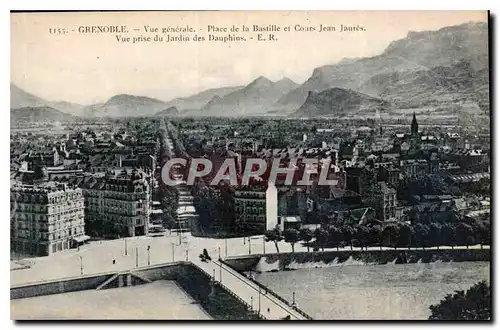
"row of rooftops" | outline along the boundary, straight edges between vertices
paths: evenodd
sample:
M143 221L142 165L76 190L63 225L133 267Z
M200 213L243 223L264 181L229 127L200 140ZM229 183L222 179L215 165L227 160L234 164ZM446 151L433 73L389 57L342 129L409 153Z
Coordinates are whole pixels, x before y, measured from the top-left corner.
M69 189L69 187L76 187L84 189L109 190L113 190L129 192L137 192L135 188L145 188L148 184L147 175L142 171L135 169L129 171L122 169L117 171L109 169L106 173L92 174L84 173L80 170L57 170L49 172L55 181L50 181L40 182L33 186L21 184L15 179L21 174L28 172L32 174L32 171L17 171L16 175L11 183L12 187L21 187L21 189L32 187L35 189L41 189L41 191L51 190ZM73 173L76 175L68 177L63 174ZM61 173L62 177L56 177Z
M46 194L61 192L59 193L73 192L77 192L82 190L73 184L63 183L50 181L34 185L18 184L20 183L16 182L11 186L11 192L17 192L35 194L41 194L48 195Z
M490 177L490 173L476 173L472 174L454 175L450 175L448 178L454 182L458 182L462 183L473 182L478 181L482 179L489 179Z

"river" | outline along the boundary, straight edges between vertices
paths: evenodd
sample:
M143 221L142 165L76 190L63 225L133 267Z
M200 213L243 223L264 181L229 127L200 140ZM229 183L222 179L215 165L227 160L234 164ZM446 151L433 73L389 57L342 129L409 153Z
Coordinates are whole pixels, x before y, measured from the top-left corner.
M438 262L429 263L403 264L368 265L356 265L342 264L317 268L312 265L302 265L293 271L271 272L265 272L255 275L256 280L267 286L287 300L292 301L292 292L295 292L295 298L299 308L303 310L315 319L342 320L418 320L427 319L430 315L429 305L438 303L447 293L452 293L456 290L466 290L478 281L490 279L490 264L486 262ZM311 269L301 267L313 266Z

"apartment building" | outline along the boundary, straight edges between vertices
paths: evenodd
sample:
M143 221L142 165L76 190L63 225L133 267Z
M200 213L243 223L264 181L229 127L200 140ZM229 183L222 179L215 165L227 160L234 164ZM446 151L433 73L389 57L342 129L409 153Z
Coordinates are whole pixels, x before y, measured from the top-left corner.
M270 183L269 187L261 186L248 186L236 188L234 195L234 206L236 217L236 223L240 226L259 233L263 233L267 230L273 229L278 223L278 193L276 187Z
M39 186L17 185L11 186L11 251L24 255L47 256L56 252L75 247L89 238L85 233L84 222L84 197L81 189L63 184L57 184L53 182L47 182Z
M84 180L80 180L79 185L83 191L85 199L85 220L87 232L92 236L101 237L130 237L148 235L148 226L151 208L150 197L150 187L147 176L144 172L135 169L130 172L124 171L118 174L108 173L102 177L93 176Z
M396 217L397 199L396 194L396 190L388 185L384 182L378 182L380 191L382 217L384 221L392 220Z

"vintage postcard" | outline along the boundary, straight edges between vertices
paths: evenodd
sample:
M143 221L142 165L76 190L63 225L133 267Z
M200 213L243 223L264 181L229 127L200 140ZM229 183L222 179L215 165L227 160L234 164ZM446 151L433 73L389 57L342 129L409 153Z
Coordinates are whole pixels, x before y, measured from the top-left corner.
M490 28L488 11L144 11L140 12L11 12L10 141L10 303L12 320L491 320L491 238Z

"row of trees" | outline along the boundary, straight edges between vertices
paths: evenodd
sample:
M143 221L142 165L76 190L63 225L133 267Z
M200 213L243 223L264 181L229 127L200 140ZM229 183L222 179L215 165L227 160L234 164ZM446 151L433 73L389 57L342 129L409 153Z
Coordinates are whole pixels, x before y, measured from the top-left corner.
M198 214L199 228L205 233L215 233L234 232L238 230L235 227L235 217L233 195L233 190L234 188L228 185L222 185L216 189L214 187L206 185L202 179L197 179L192 189L193 199L193 204Z
M165 184L162 179L158 177L159 187L158 192L160 199L163 212L163 219L162 217L163 226L170 229L175 228L177 219L177 211L179 203L179 194L176 188ZM164 120L160 120L159 129L159 134L158 138L160 142L159 161L160 166L163 166L167 161L173 157L173 155L171 151L167 140L168 138L168 130Z
M186 159L190 159L191 158L187 152L186 151L182 141L179 135L179 133L177 127L170 122L167 122L166 127L172 141L173 146L176 156L182 158Z
M486 221L478 221L471 223L460 222L456 224L450 223L445 224L433 223L427 225L419 223L414 225L403 223L377 224L370 226L352 226L348 225L323 227L319 228L314 231L306 228L300 230L294 229L286 229L282 235L278 229L270 230L265 233L266 240L274 242L279 254L278 242L283 240L291 244L293 252L296 242L303 241L309 250L311 245L321 249L334 247L338 248L347 245L365 247L374 246L395 247L424 247L445 245L450 246L467 246L477 244L490 244L491 232L490 223Z

